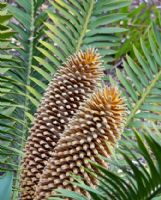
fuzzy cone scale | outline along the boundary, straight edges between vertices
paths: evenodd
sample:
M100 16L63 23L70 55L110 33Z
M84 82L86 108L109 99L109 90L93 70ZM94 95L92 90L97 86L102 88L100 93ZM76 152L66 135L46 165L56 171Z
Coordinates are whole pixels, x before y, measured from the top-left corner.
M23 160L22 166L21 181L21 200L32 200L35 190L35 188L38 183L40 175L41 175L46 163L50 157L52 152L56 145L67 124L81 104L87 97L87 96L93 92L97 84L100 80L103 73L101 66L100 57L98 53L93 49L89 49L85 52L81 51L68 59L66 63L60 69L53 79L49 85L35 119L33 126L30 131L30 135L27 142L25 149L25 156Z
M125 122L126 108L124 102L117 90L118 89L106 87L103 91L99 91L88 100L80 108L80 109L72 119L69 125L65 130L54 151L52 156L48 162L43 172L43 174L37 187L34 200L47 200L50 196L54 194L54 189L62 188L78 192L83 194L87 196L87 193L81 189L72 185L73 179L72 174L82 177L86 184L93 186L97 185L96 179L89 173L84 168L95 170L94 167L90 164L89 159L107 168L107 163L99 156L109 157L111 154L110 147L114 147L121 134Z

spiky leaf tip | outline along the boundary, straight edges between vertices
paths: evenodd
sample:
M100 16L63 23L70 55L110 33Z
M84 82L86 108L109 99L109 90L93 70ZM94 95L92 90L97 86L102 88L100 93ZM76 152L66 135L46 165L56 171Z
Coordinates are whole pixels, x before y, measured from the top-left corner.
M92 93L101 79L103 73L102 71L100 57L96 50L92 49L88 49L87 51L83 52L81 51L74 55L70 57L64 65L55 75L53 79L49 85L47 90L45 94L40 107L36 115L36 118L30 131L30 135L27 142L25 149L25 156L23 160L22 167L23 169L21 175L21 200L33 199L35 188L38 182L46 163L50 157L52 152L60 138L60 137L63 132L65 127L73 116L76 111L79 107L82 102L86 99L88 95Z
M72 186L73 179L72 174L82 177L86 184L94 187L97 183L96 179L89 173L84 168L95 170L94 166L88 161L91 160L107 168L107 163L100 156L109 157L111 154L111 147L114 147L118 140L123 129L125 120L126 112L126 107L123 100L120 95L116 88L112 88L106 87L102 91L98 91L88 100L82 105L65 130L54 151L52 156L49 160L43 172L43 174L37 187L34 200L46 200L54 193L54 189L62 188L82 193L82 194L87 195L87 193L78 187Z

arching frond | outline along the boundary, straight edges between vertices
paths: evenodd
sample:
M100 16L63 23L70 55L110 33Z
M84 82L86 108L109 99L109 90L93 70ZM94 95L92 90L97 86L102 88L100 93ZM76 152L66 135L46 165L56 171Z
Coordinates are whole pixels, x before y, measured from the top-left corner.
M46 19L47 15L43 12L37 12L41 9L40 7L44 1L40 1L30 0L32 1L17 0L13 6L7 6L10 15L4 10L0 12L0 29L0 67L1 65L0 74L0 82L1 86L0 97L0 135L0 164L3 171L11 171L16 172L19 168L18 166L20 162L23 148L30 124L33 119L33 114L38 106L41 96L43 84L39 84L39 87L35 87L35 80L40 78L34 74L35 70L31 68L32 64L37 63L34 59L34 55L38 55L41 53L36 49L39 45L38 41L41 36L42 38L43 28L42 21ZM18 195L19 171L18 171L17 176L14 180L14 191L13 199L16 199ZM35 75L35 79L30 80L31 73ZM9 24L8 21L13 14L14 18ZM5 8L6 4L1 4L1 8Z
M119 45L119 39L115 34L125 31L126 29L118 27L117 28L115 24L122 20L126 17L126 14L116 13L119 8L123 8L130 4L130 2L126 0L120 0L122 1L114 0L98 0L100 1L92 0L83 1L71 0L67 1L59 0L50 0L52 7L48 13L50 21L45 23L47 29L45 32L48 38L49 38L49 42L42 40L39 42L43 45L38 50L47 58L47 62L37 57L35 59L42 65L45 70L46 68L49 75L54 69L53 68L54 65L55 70L63 63L68 56L81 49L85 49L89 46L98 48L100 53L104 58L104 64L106 68L110 68L109 62L113 60L112 56L115 54L117 49Z
M129 110L129 115L127 119L126 127L131 128L135 127L136 128L142 127L142 123L147 123L150 121L157 123L161 120L161 88L161 35L156 26L153 30L149 31L148 41L147 45L141 38L140 42L141 44L141 48L139 51L134 44L133 48L135 57L133 60L128 54L123 62L124 70L122 71L116 69L117 76L121 84L120 88L123 92L123 95L126 97ZM114 83L114 80L111 79L111 83ZM128 134L130 131L125 132Z

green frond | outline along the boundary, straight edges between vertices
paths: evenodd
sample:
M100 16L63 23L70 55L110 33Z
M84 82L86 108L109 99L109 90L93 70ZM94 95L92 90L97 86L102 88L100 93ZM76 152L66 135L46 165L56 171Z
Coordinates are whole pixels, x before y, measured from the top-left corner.
M115 54L118 47L120 45L118 37L116 35L117 33L124 32L126 29L118 27L117 28L115 24L122 20L126 17L126 14L116 13L119 9L127 6L131 3L126 0L117 1L119 0L103 0L96 1L96 0L79 1L73 0L65 1L61 0L57 1L50 0L53 9L51 12L51 9L47 12L50 20L50 22L45 23L47 30L45 32L49 39L48 42L41 41L42 47L40 50L42 54L46 57L54 68L58 68L65 60L68 56L80 50L81 49L85 49L89 46L93 47L97 47L104 58L105 66L107 69L110 66L108 62L113 60L113 55ZM40 64L46 69L46 64L40 61Z
M11 39L12 37L15 33L8 25L10 18L11 20L12 15L8 14L6 9L7 5L6 3L0 3L0 73L3 74L7 72L12 66L13 61L12 60L13 57L7 52L13 48L13 46L11 44Z
M131 46L135 43L136 48L140 49L140 45L139 41L140 37L141 34L145 41L148 37L147 31L148 33L150 23L155 22L159 27L159 23L158 21L159 17L157 14L157 6L154 4L150 6L147 6L146 2L139 4L135 9L128 10L129 13L127 18L121 26L128 29L125 36L124 34L122 37L122 43L121 48L119 48L117 53L116 54L116 59L120 59L122 57L126 54L130 55L133 59L134 57L134 55ZM127 9L124 9L123 12L127 12ZM155 13L154 14L152 17L151 13Z
M17 66L15 66L14 57L10 54L9 53L13 47L15 46L11 45L11 39L15 33L8 25L10 19L11 19L12 15L8 14L7 8L7 4L5 3L0 3L0 55L1 53L0 60L0 80L1 84L0 101L1 102L0 109L1 114L0 115L1 122L0 127L0 143L1 147L0 158L0 163L4 165L5 165L6 159L9 159L4 154L8 152L6 150L10 148L10 145L13 141L11 137L9 136L13 136L15 137L14 133L12 133L12 128L8 125L13 123L10 121L14 121L14 118L7 116L14 112L16 106L18 107L21 105L17 105L15 103L12 99L7 97L6 93L10 91L12 89L10 85L7 89L7 87L4 76L11 70L13 70L13 65L15 70ZM10 108L7 106L13 104L13 103L16 105Z
M20 60L19 59L19 64L22 68L22 70L16 70L17 76L22 77L23 86L22 87L23 92L26 96L26 102L30 102L28 103L32 105L32 111L30 111L30 114L33 114L37 107L32 101L30 101L30 96L31 98L35 98L37 97L40 102L41 98L41 93L44 92L44 89L36 83L34 77L37 76L38 78L37 72L35 72L35 69L31 66L33 65L37 65L38 67L38 63L35 57L40 55L40 51L37 49L42 45L39 43L39 39L43 37L43 35L45 28L43 24L43 22L47 19L47 15L45 11L41 11L41 6L44 2L43 0L41 1L24 1L16 0L16 6L12 6L8 5L9 9L9 11L13 14L15 18L15 22L12 23L11 26L17 33L15 37L15 42L18 48L16 48L16 53L21 56L19 56ZM46 83L42 82L45 80L40 79L39 81L40 85L46 85ZM43 56L41 56L41 59L43 59Z
M161 81L160 83L161 77L161 47L160 38L161 36L159 31L154 29L149 31L148 40L149 44L145 44L144 40L140 40L141 49L138 50L134 45L133 48L135 58L133 60L128 54L123 62L124 70L122 71L116 68L116 73L121 85L120 88L121 91L124 91L123 94L127 100L128 110L129 108L129 113L126 124L126 127L131 127L135 128L142 127L142 124L147 122L152 121L156 123L161 120L161 114L160 116L161 108ZM111 79L111 83L113 82Z
M35 58L35 57L40 55L40 51L36 48L41 46L39 39L43 37L44 26L42 22L47 19L47 15L44 11L40 12L40 8L44 1L37 1L33 0L29 1L23 0L17 0L14 5L11 6L4 3L1 4L0 17L0 85L1 83L0 100L1 104L0 109L0 164L4 171L13 171L16 176L14 176L13 199L16 199L18 194L19 176L19 165L21 161L22 153L23 149L30 125L34 117L33 115L39 104L43 92L47 84L48 80L46 78L45 84L41 78L39 81L39 76L35 69L31 65L35 65L39 66ZM9 20L13 14L14 20L9 21ZM8 11L7 13L6 7Z

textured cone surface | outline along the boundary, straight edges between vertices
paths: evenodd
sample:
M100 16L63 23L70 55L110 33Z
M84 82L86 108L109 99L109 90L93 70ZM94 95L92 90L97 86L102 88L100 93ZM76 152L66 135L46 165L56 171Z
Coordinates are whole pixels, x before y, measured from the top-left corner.
M35 119L34 124L30 131L30 135L27 142L25 150L25 156L22 164L21 183L21 187L22 191L21 196L21 200L32 200L34 193L36 185L38 184L39 178L45 165L57 143L60 137L69 121L80 105L87 97L96 87L97 82L100 81L101 77L103 73L101 67L100 57L98 53L93 49L89 49L85 52L80 52L69 58L64 65L54 77L49 85Z
M107 164L100 157L100 155L107 157L111 155L110 147L114 147L121 134L124 124L126 112L126 108L123 100L118 93L117 89L113 88L106 88L102 91L99 91L84 103L76 114L72 119L68 126L65 130L54 151L52 156L49 160L38 185L36 189L35 198L34 200L46 200L55 192L52 190L60 188L72 190L87 195L87 193L81 189L70 184L73 180L70 174L74 174L82 177L86 184L93 186L97 185L96 179L84 170L86 168L96 170L90 163L89 160L91 160L98 163L107 168Z

